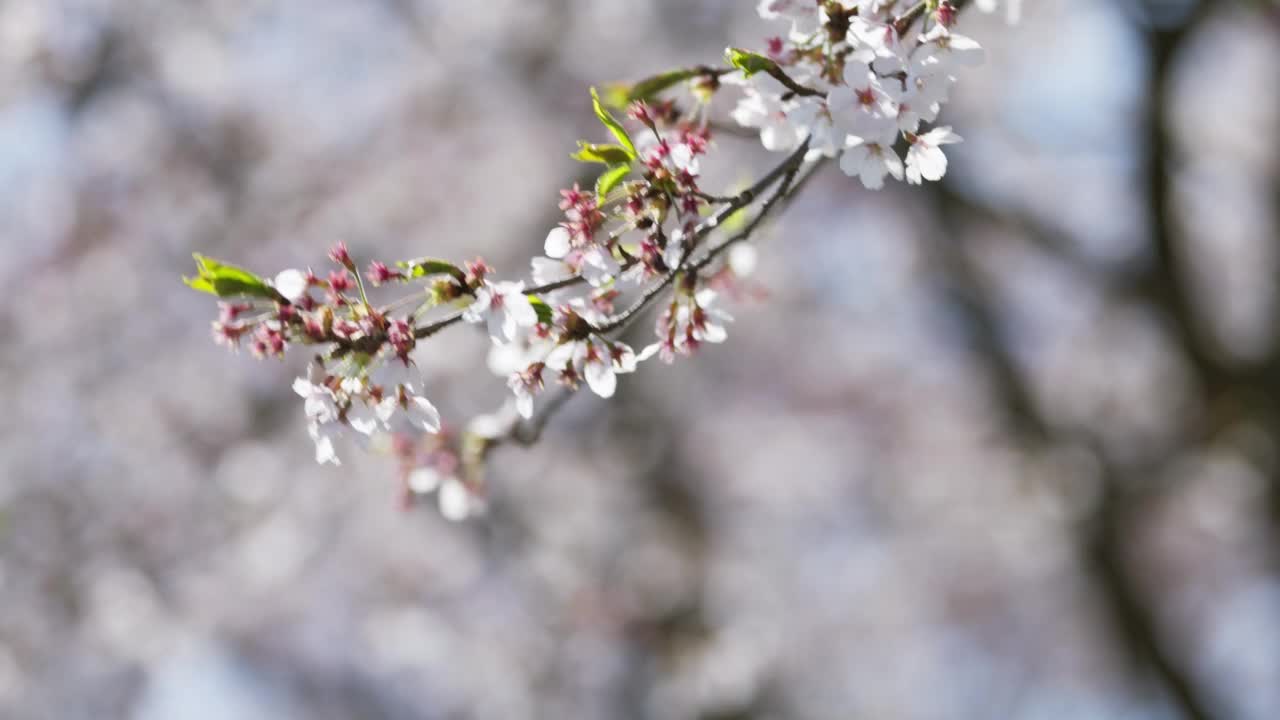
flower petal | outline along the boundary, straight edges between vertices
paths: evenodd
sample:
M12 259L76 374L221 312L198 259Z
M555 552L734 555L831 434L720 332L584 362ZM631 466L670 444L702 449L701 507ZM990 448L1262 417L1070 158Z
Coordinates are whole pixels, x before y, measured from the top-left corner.
M532 393L527 392L519 392L515 394L515 404L518 414L525 419L529 419L533 416L534 400Z
M439 472L433 468L423 467L419 467L410 472L407 478L407 484L414 493L421 494L426 494L431 492L440 486L442 478Z
M569 231L563 227L558 226L549 232L544 243L544 251L548 257L556 259L564 258L570 252L571 246L571 237Z
M308 288L307 275L298 269L287 269L276 275L273 283L276 290L287 299L291 301L296 301L306 294Z
M474 300L463 313L463 320L469 323L478 323L482 321L489 312L492 304L492 296L489 287L481 287L475 291Z
M341 462L336 453L332 439L332 430L327 430L314 423L308 427L308 431L315 445L315 459L318 464L329 464L340 466Z
M417 427L429 433L435 433L439 432L441 421L439 413L435 406L424 397L416 394L410 398L408 404L408 413L410 421Z
M591 361L586 363L584 373L588 384L592 391L602 398L610 398L616 393L617 381L611 362Z
M506 308L518 327L531 327L537 324L538 320L537 314L529 298L522 290L504 296Z
M470 492L463 483L454 477L450 477L442 482L439 489L438 500L441 513L447 519L451 521L460 521L464 519L470 514L472 506L472 498Z

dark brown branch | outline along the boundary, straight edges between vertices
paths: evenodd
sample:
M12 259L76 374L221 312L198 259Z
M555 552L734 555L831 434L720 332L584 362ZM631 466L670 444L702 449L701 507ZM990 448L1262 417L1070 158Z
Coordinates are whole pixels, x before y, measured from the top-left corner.
M787 88L792 96L819 97L825 97L826 93L800 84L784 72L777 64L772 64L764 70L769 75ZM784 94L784 98L788 97Z
M1220 362L1219 355L1201 331L1199 318L1187 285L1188 271L1191 266L1186 247L1174 225L1175 203L1172 186L1173 158L1176 149L1166 108L1171 96L1172 61L1186 35L1198 21L1199 15L1178 28L1151 32L1148 36L1150 58L1148 83L1150 87L1140 129L1145 134L1147 142L1145 183L1148 202L1153 262L1141 280L1141 285L1154 302L1163 308L1174 338L1182 348L1203 390L1211 393L1226 382L1230 371ZM1201 14L1211 3L1201 3Z
M1137 525L1133 516L1140 506L1149 504L1153 500L1152 493L1133 492L1134 478L1123 476L1100 449L1095 453L1103 467L1103 497L1085 540L1085 546L1094 568L1106 607L1133 656L1148 665L1183 715L1190 720L1210 720L1217 717L1165 640L1156 620L1156 610L1143 599L1146 594L1136 581L1125 557L1126 529Z
M784 179L784 183L777 192L772 195L754 219L741 231L708 251L702 258L691 265L693 270L702 270L731 246L750 239L757 228L773 208L773 203L781 202L778 211L784 210L803 189L825 163L828 158L822 158L811 165L809 170L793 184L795 173L790 174Z
M540 439L543 432L550 421L576 392L571 390L564 390L556 395L530 418L517 423L508 435L508 439L515 443L526 447L537 443Z
M1108 457L1100 441L1092 444L1105 473L1104 494L1094 521L1082 541L1104 603L1130 653L1152 671L1183 715L1194 720L1214 718L1210 702L1204 697L1160 629L1155 610L1125 559L1126 529L1132 526L1134 514L1164 492L1162 487L1139 481L1160 475L1163 459L1142 470L1123 469ZM1195 316L1185 282L1185 249L1178 244L1172 211L1170 164L1173 149L1165 114L1172 62L1180 42L1191 29L1191 24L1175 30L1151 33L1151 91L1141 127L1151 142L1147 150L1146 190L1151 207L1153 262L1144 279L1141 298L1168 313L1175 341L1182 346L1203 390L1218 390L1229 373L1205 347L1195 327ZM1061 429L1052 427L1045 420L998 332L993 307L983 288L968 270L963 253L952 253L949 273L959 275L967 312L975 319L976 343L992 376L992 385L1030 448L1061 441Z

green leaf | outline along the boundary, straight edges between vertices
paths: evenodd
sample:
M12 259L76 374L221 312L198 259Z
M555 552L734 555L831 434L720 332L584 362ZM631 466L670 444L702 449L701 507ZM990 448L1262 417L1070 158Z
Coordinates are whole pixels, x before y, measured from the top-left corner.
M604 203L609 193L620 183L624 180L631 171L631 166L628 164L610 168L597 179L596 187L597 199L600 204Z
M604 164L612 166L629 164L634 157L627 149L619 145L595 145L579 140L579 151L570 156L574 159L583 162L591 162Z
M197 264L197 276L193 278L183 278L184 283L196 291L212 294L221 298L236 297L256 297L279 302L285 299L262 278L242 268L196 253L192 254Z
M187 286L199 292L215 295L218 295L213 283L203 277L189 278L184 276L182 279Z
M629 155L629 159L636 159L637 153L634 144L625 128L612 115L602 103L595 88L591 88L591 92L595 114L610 131Z
M466 274L463 270L450 262L440 259L427 257L406 261L401 261L397 263L399 267L408 271L409 278L418 278L439 275L449 275L455 278L461 283L465 283Z
M741 70L745 77L750 77L759 72L770 72L776 70L777 66L775 62L759 54L732 47L726 50L726 58L732 66Z
M631 94L632 86L626 83L611 83L605 86L601 94L603 103L607 106L616 110L621 110L625 111L631 101Z
M663 73L641 80L627 89L625 97L628 103L640 100L648 100L682 82L698 77L702 72L698 69L681 69Z
M536 295L527 295L528 298L535 311L539 322L545 324L551 324L553 319L553 310L546 302Z

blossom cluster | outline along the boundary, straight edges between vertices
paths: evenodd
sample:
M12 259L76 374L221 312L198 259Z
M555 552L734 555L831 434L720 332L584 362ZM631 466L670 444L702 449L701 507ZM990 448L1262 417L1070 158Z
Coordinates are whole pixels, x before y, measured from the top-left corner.
M881 189L887 176L913 184L939 180L947 170L947 159L941 147L962 140L948 125L922 131L921 126L935 121L951 90L959 68L982 63L984 52L976 41L953 30L958 10L949 2L939 2L920 31L909 37L891 10L897 3L872 0L762 0L758 9L762 17L787 23L788 34L769 39L767 55L771 65L745 80L744 95L732 115L739 124L759 129L762 144L771 151L790 151L806 138L811 138L811 154L840 158L840 168L848 175L858 177L867 189ZM906 149L905 161L896 148L900 140Z
M730 68L698 67L666 73L605 95L592 94L594 112L613 141L603 144L581 142L575 159L604 166L594 187L560 190L561 221L546 233L541 256L530 261L530 281L504 279L482 258L460 264L432 257L359 265L344 243L333 246L324 269L287 269L269 279L197 254L198 276L187 284L222 299L212 332L217 343L262 357L282 357L292 345L311 346L314 357L294 383L318 463L340 465L339 437L387 451L399 458L406 499L435 494L443 514L455 520L484 510L480 465L490 447L537 437L543 395L554 385L572 393L584 385L601 399L614 396L620 378L652 358L668 363L726 339L731 318L723 299L739 296L755 262L752 248L742 242L823 158L840 157L840 166L870 188L882 187L886 175L913 183L942 178L948 164L940 146L960 140L948 127L922 128L935 120L955 80L954 69L982 60L977 43L953 30L958 8L945 0L893 15L897 2L877 0L763 0L760 15L787 23L787 35L770 39L764 55L730 49ZM444 426L413 356L420 343L458 323L482 327L492 342L488 367L504 379L511 398L499 412L475 418L460 431ZM758 130L765 149L788 152L786 159L754 185L733 195L715 195L703 189L702 165L718 146L709 100L726 87L742 88L732 119ZM637 351L618 336L654 309L652 341ZM407 295L382 303L373 298L392 286L413 288Z

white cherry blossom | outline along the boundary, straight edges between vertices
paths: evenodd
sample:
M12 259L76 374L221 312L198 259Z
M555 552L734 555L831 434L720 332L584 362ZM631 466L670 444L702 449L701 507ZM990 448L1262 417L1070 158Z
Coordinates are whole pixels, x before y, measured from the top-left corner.
M985 52L979 43L971 38L951 31L941 25L937 25L921 38L921 44L914 54L919 56L922 62L938 64L945 70L958 66L971 67L983 64L985 57Z
M693 326L695 338L701 341L715 344L722 343L727 339L727 331L724 325L733 321L733 317L721 307L719 300L719 293L710 288L704 288L695 294L696 308L685 306L684 311L689 314L690 321Z
M698 157L691 146L686 143L680 142L671 144L671 150L668 158L672 167L678 171L683 171L695 176L699 175L700 167Z
M340 412L336 393L325 384L325 371L319 363L314 362L309 364L307 377L296 378L292 386L295 393L304 398L304 410L308 425L308 433L315 445L315 457L318 464L341 465L332 441L340 432Z
M763 19L770 20L782 19L791 22L791 38L796 39L801 39L809 37L818 31L824 19L818 3L812 0L761 0L758 6L758 13Z
M870 64L874 64L880 73L889 73L899 71L903 65L906 52L900 37L889 23L871 21L862 16L854 16L850 21L848 40L855 50L851 58Z
M904 168L902 161L892 147L897 135L895 131L891 131L876 138L851 137L851 146L845 151L840 160L841 170L850 177L858 177L867 189L879 189L883 187L885 175L889 175L898 180L903 180Z
M845 66L844 77L846 85L833 89L829 95L830 114L839 128L850 135L858 137L881 137L887 129L894 126L898 111L895 98L901 93L881 81L867 63L851 59Z
M535 285L544 285L573 277L576 273L573 265L563 259L568 253L557 258L549 257L534 257L531 261L531 276Z
M299 300L306 294L309 286L308 273L295 269L286 269L275 276L273 283L276 290L284 297L292 302Z
M948 164L947 158L941 149L942 145L961 142L962 138L947 125L914 137L906 157L906 177L909 184L921 184L924 180L935 181L940 180L945 174Z
M433 467L419 467L409 472L406 481L411 491L417 494L429 494L440 486L442 479L441 473Z
M794 125L799 140L809 137L809 149L806 155L806 160L814 160L820 157L834 157L843 145L844 135L835 125L826 99L812 97L798 99L795 106L788 114L789 121Z
M557 226L550 231L547 236L544 243L544 252L549 258L560 259L568 255L572 248L571 237L571 233L564 226Z
M441 481L437 494L437 499L441 515L451 521L458 522L474 516L482 515L487 510L487 505L483 497L475 493L461 480L455 476L448 476Z
M667 313L657 322L659 341L644 348L636 357L636 363L642 362L656 355L666 363L672 363L676 354L690 354L702 343L722 344L727 338L726 324L733 321L732 316L720 306L719 293L711 288L703 288L691 297L685 296L679 300L674 315Z
M421 393L422 379L412 367L396 360L391 360L378 367L371 376L353 376L343 378L339 383L338 403L345 408L341 418L359 435L370 438L381 432L393 430L396 417L400 417L418 432L437 433L442 425L438 409Z
M628 345L618 342L607 342L595 337L588 339L564 343L553 350L547 357L546 364L548 368L556 370L568 369L585 378L590 389L602 398L611 398L616 391L617 375L634 372L638 362L637 356Z
M411 424L421 430L432 433L438 432L441 424L440 414L433 404L423 396L414 394L407 397L405 411L408 419Z
M491 346L487 358L487 366L494 375L505 377L522 370L531 364L543 360L554 345L550 337L537 334L538 327L521 332L517 338L509 343Z
M487 507L484 500L470 489L456 474L444 472L435 467L423 466L414 469L408 473L406 480L409 490L418 495L427 495L435 491L438 506L442 516L451 521L457 522L483 513Z
M541 392L543 386L542 373L542 367L535 363L522 370L511 373L508 378L508 388L513 392L515 408L519 416L527 419L532 417L534 405L534 399L537 393Z
M744 127L759 128L762 147L771 152L782 152L794 150L803 139L802 129L797 129L787 114L788 104L783 102L779 93L761 90L755 83L746 85L745 93L731 114L734 121Z
M594 287L599 287L608 283L619 275L621 268L608 249L600 246L591 246L580 251L574 259L578 264L578 272Z
M495 344L510 342L515 339L520 328L531 327L537 323L537 314L524 291L524 282L485 282L475 293L475 299L463 314L463 320L472 323L486 323L489 335Z

